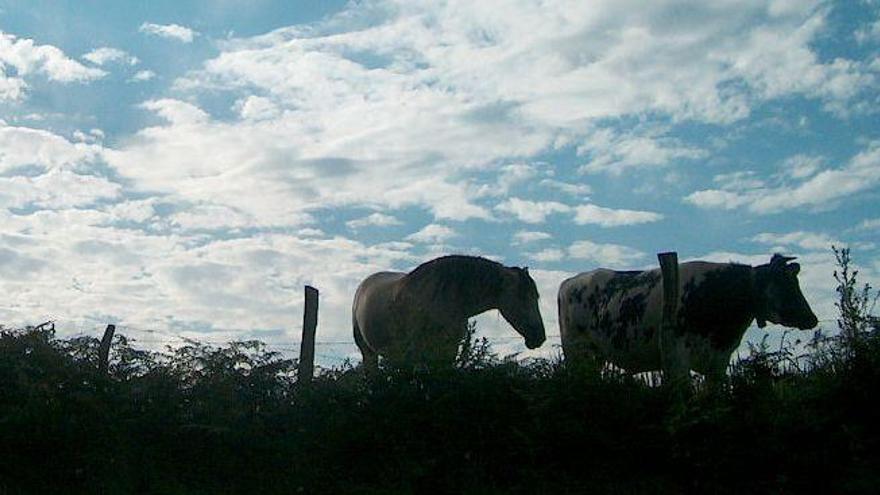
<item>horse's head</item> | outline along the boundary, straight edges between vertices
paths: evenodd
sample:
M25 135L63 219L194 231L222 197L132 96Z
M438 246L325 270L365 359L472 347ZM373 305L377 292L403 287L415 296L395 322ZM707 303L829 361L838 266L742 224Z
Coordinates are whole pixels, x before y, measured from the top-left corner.
M507 282L502 291L499 303L499 309L502 315L525 340L525 345L530 349L534 349L542 345L546 338L544 326L538 305L538 292L534 281L529 274L527 268L512 267L509 273Z

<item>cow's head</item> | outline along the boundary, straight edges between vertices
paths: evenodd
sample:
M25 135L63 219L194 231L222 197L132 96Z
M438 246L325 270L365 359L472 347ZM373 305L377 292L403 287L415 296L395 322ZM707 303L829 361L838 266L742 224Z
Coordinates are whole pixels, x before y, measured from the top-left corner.
M801 291L797 277L801 266L797 263L790 263L796 258L773 254L770 263L756 267L755 271L758 306L756 313L757 326L763 328L768 320L773 323L805 330L815 327L818 321Z

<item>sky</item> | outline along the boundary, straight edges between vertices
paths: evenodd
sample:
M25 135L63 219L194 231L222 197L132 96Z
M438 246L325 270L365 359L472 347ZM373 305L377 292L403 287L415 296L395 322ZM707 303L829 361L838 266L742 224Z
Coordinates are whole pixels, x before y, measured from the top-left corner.
M147 2L0 0L0 321L9 327L56 320L60 335L98 335L109 322L147 347L179 342L178 336L214 341L259 338L282 350L294 350L302 323L303 285L321 290L317 360L327 366L358 354L351 337L350 303L359 280L381 269L405 271L444 253L484 255L508 265L527 266L538 283L549 342L531 353L496 311L479 317L479 334L491 338L497 351L527 356L559 353L555 294L562 279L600 267L636 269L656 267L656 252L678 251L680 259L762 264L776 251L800 257L802 288L826 330L835 329L833 245L850 247L862 281L880 284L880 0L566 1L250 1ZM746 340L758 340L765 332L750 328Z

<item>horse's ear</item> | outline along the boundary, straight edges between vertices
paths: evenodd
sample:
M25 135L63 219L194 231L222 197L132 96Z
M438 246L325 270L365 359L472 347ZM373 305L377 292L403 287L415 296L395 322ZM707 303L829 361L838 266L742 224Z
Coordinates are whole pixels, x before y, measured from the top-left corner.
M527 265L526 267L523 267L523 272L527 275L529 274Z

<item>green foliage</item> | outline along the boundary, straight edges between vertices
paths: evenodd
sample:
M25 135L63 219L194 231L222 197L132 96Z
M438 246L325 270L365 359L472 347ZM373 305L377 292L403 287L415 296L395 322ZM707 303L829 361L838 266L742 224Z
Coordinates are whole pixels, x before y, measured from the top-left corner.
M98 374L96 338L57 339L51 326L0 332L0 493L512 493L873 493L880 484L880 430L873 399L880 382L880 335L864 301L869 292L842 290L842 322L860 330L831 337L816 332L802 356L796 342L786 338L777 350L763 343L733 368L725 383L695 388L683 397L668 388L651 386L636 377L588 363L572 368L556 360L516 361L498 358L472 325L454 366L430 369L383 366L372 375L348 364L321 372L308 387L297 387L294 362L253 340L216 347L194 342L158 353L140 350L124 336L114 338L108 375ZM843 287L857 287L854 272L841 269L839 281Z
M876 329L880 324L877 317L872 314L880 293L871 294L872 288L868 283L859 288L857 280L858 271L851 268L850 248L844 248L838 249L832 246L838 265L839 269L834 271L834 277L838 284L836 291L839 297L836 305L839 311L838 324L845 339L852 341L858 339L872 329Z

